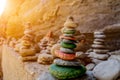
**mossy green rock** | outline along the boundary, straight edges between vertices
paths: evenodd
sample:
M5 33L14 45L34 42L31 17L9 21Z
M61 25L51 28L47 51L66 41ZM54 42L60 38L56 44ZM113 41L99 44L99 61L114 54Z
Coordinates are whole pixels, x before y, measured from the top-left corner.
M85 75L86 69L83 65L82 67L82 65L77 67L69 66L68 67L64 66L60 66L53 64L49 67L49 69L50 73L55 77L59 79L66 80L74 78L76 78L83 75L84 73Z
M61 42L61 47L73 49L74 48L76 48L76 45L73 43L71 43Z

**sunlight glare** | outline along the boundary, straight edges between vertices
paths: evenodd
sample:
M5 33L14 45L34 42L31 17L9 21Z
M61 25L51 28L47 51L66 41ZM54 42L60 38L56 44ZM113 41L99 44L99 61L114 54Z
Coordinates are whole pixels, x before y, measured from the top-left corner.
M0 0L0 15L1 15L5 8L6 2L6 0Z

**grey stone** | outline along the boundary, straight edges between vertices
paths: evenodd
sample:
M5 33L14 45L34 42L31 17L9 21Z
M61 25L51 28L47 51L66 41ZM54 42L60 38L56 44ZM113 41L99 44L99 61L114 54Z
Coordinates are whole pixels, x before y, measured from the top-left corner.
M74 53L74 50L72 49L65 48L61 47L60 50L61 51L67 53Z
M105 49L106 47L107 46L103 45L98 44L100 45L94 44L91 46L96 49Z
M92 52L87 56L98 59L103 60L107 59L109 56L108 54L97 54L94 52Z
M104 42L96 41L92 42L97 45L104 45Z
M94 35L104 35L104 32L102 31L96 31L95 30Z
M120 75L120 62L116 60L110 60L102 62L96 66L93 70L93 75L99 80L116 80Z
M57 65L66 66L81 66L80 62L76 61L68 61L60 59L55 59L53 63Z
M103 39L107 37L104 35L95 35L93 36L97 39Z
M35 80L59 80L54 77L48 72L44 72L38 77L39 78Z
M91 64L86 65L86 69L88 70L92 70L95 66L95 64L93 63L89 63Z
M106 54L108 51L109 50L103 49L93 49L93 52L100 54Z
M92 57L92 62L96 64L98 64L104 61L105 60L101 60L93 58Z
M120 55L112 55L109 57L109 61L111 59L115 59L119 61L120 61Z
M94 39L94 41L101 42L105 42L105 40L103 39Z

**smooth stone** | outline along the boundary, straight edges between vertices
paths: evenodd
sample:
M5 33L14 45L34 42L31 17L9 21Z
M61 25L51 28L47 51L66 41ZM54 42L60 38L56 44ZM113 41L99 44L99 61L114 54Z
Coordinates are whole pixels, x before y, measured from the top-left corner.
M93 58L92 57L92 62L96 64L98 64L104 61L105 60L101 60Z
M69 43L61 42L61 47L73 49L76 48L76 44Z
M58 50L59 51L55 51L55 55L60 58L64 60L74 60L75 58L75 53L73 54L69 54L62 52Z
M86 71L85 75L84 75L79 78L75 79L76 80L96 80L96 79L93 75L92 71ZM72 78L71 80L73 80Z
M93 75L99 80L116 80L120 75L120 62L116 60L107 60L109 61L105 61L98 64L93 70Z
M104 35L104 32L100 31L96 31L95 30L94 35Z
M88 70L92 70L95 66L95 64L93 63L89 63L91 64L86 65L86 69Z
M97 54L94 52L92 52L87 56L90 57L102 60L106 60L109 56L108 54Z
M87 54L86 54L82 52L76 52L76 58L85 58Z
M111 59L115 59L119 61L120 61L120 55L112 55L109 57L109 61Z
M107 47L105 45L101 45L93 44L92 47L96 49L105 49Z
M108 54L113 55L120 55L120 50L116 50L116 51L109 52Z
M75 41L76 40L75 37L72 37L60 36L60 40L61 39L73 40Z
M63 80L67 80L72 79L73 80L74 78L78 78L80 76L84 75L86 71L86 69L83 65L75 67L76 66L68 66L70 67L66 66L60 66L54 64L50 65L49 70L49 71L52 75L58 79Z
M71 40L63 39L62 42L69 43L75 43L77 41Z
M100 54L106 54L108 51L109 50L103 49L93 49L93 52Z
M67 34L75 34L76 30L70 29L72 30L68 29L66 29L62 31L64 32L62 33Z
M104 35L95 35L93 36L97 39L103 39L107 37Z
M99 42L105 42L105 40L103 39L94 39L94 41Z
M41 64L51 64L53 62L54 58L52 55L48 54L44 54L46 53L42 54L39 54L37 62Z
M38 80L59 80L57 79L51 75L51 74L47 72L43 72L37 79Z
M93 43L97 45L104 45L104 42L94 41Z
M75 35L73 34L63 34L64 36L69 37L73 37Z
M57 65L64 66L81 66L80 62L73 60L75 61L70 61L59 59L55 59L53 63Z
M65 53L74 53L74 50L73 49L63 48L61 46L60 51L61 51Z

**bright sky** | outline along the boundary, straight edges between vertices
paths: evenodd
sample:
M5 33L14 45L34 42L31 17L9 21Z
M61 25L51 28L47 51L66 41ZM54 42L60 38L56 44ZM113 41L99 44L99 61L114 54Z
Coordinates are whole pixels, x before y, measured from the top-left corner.
M6 0L0 0L0 15L1 15L5 8L6 2Z

